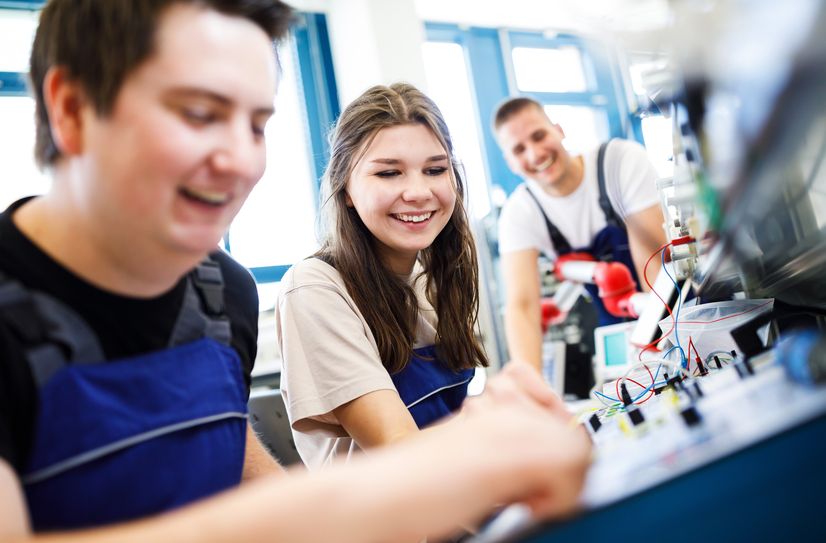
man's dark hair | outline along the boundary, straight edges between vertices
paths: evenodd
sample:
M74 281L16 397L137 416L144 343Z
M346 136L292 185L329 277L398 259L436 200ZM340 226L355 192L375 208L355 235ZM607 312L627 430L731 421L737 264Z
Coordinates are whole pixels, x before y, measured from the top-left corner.
M505 122L518 113L529 107L533 107L544 113L544 109L540 103L532 98L524 97L516 97L507 99L500 104L496 109L493 118L493 128L496 132Z
M175 4L190 4L214 10L224 14L246 18L258 26L275 42L286 35L294 14L290 7L278 0L50 0L42 11L30 58L30 82L36 102L36 134L35 159L41 167L52 165L61 154L52 137L43 91L44 79L49 69L55 66L66 67L68 77L80 84L99 115L104 116L110 113L120 89L127 76L153 54L157 26L164 11Z

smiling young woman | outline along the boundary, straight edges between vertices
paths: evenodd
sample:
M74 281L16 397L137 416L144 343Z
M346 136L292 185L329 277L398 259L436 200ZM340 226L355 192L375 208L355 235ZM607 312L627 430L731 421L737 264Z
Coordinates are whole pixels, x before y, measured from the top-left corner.
M475 249L462 199L465 188L454 158L451 140L440 111L430 99L409 84L372 87L345 109L334 131L331 160L324 177L324 245L315 256L296 265L284 278L277 314L278 338L283 362L282 387L295 434L297 448L308 466L319 466L359 449L384 445L412 434L460 408L475 367L488 365L486 357L474 334L478 303L477 265Z

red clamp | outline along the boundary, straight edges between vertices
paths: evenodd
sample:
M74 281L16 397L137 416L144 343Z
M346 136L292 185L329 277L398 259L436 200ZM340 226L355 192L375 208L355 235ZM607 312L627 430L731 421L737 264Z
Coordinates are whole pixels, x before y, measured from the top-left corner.
M558 307L553 298L541 298L540 302L541 314L540 319L543 335L547 330L551 324L557 324L563 320L564 316L562 312Z
M594 273L594 282L599 289L599 295L607 311L614 316L623 317L633 316L630 306L630 298L636 291L636 285L629 270L624 264L617 262L601 262L596 265Z
M571 252L564 255L559 256L555 262L554 273L559 281L564 281L568 279L562 274L562 268L564 263L575 261L595 262L597 260L590 253L584 252Z

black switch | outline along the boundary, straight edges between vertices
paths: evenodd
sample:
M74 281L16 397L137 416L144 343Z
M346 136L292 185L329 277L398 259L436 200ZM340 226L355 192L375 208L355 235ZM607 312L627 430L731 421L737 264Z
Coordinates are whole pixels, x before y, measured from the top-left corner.
M594 432L596 432L601 428L602 424L599 419L597 413L594 413L589 419L588 421Z
M698 424L702 421L701 417L699 413L693 405L687 407L681 411L681 415L686 424L690 427L694 426Z
M628 408L627 412L632 423L637 426L644 422L644 418L640 409L632 406L633 407Z
M632 404L633 401L628 391L625 383L621 383L620 387L621 397L623 403L626 407Z

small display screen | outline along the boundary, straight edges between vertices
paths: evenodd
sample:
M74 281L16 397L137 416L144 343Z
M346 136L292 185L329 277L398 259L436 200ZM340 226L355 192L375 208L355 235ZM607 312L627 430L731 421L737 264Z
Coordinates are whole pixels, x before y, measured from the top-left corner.
M624 331L604 336L604 340L605 363L606 367L621 366L628 363L626 332Z

